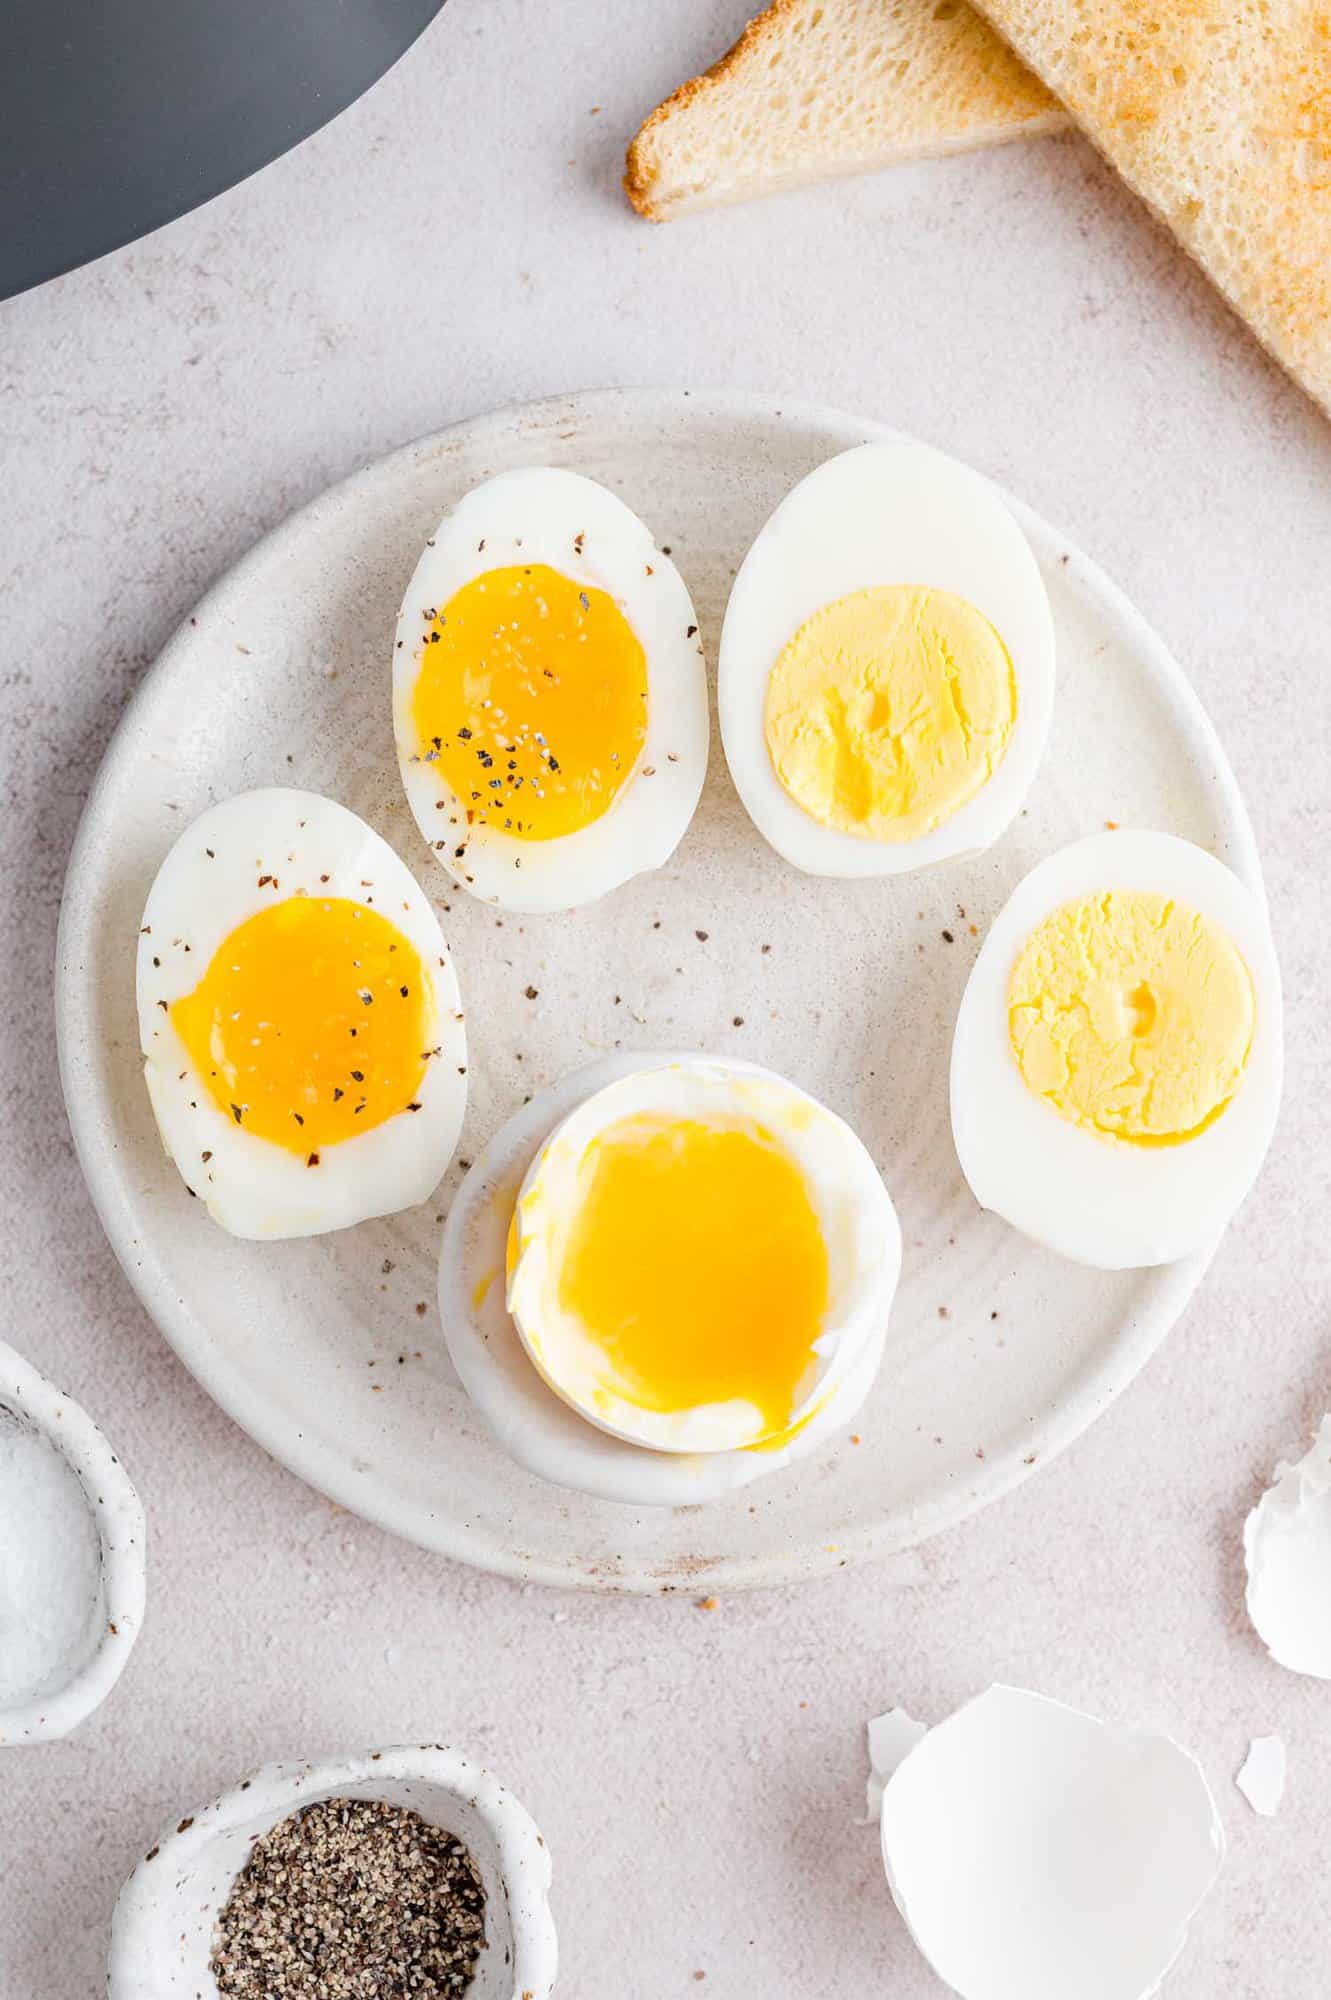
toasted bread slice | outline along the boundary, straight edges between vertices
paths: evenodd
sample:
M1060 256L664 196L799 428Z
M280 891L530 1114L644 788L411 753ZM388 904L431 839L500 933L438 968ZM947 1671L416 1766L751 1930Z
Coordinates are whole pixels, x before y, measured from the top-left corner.
M716 204L738 201L837 175L859 173L898 162L1049 130L1066 122L1064 113L997 36L960 0L776 0L707 73L684 84L650 116L629 148L624 188L640 213L654 222Z
M1187 248L1279 361L1331 412L1331 9L1324 0L1164 0L1147 8L1140 0L980 0L989 18L1064 102L1074 119Z

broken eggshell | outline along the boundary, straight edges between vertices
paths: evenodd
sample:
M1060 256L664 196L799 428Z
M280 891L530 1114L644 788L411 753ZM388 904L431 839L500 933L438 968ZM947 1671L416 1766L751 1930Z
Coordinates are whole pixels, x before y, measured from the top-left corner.
M919 1948L945 1983L969 2000L1147 2000L1184 1946L1190 1920L1216 1879L1224 1856L1223 1832L1211 1791L1196 1761L1169 1737L1104 1723L1040 1695L1000 1685L992 1687L926 1734L907 1754L885 1786L881 1820L883 1858L893 1898Z
M1245 1520L1244 1547L1247 1576L1246 1604L1249 1618L1274 1660L1294 1672L1331 1679L1331 1415L1325 1415L1310 1450L1298 1461L1279 1463L1273 1483Z
M888 1781L913 1748L928 1732L928 1725L918 1721L902 1708L894 1707L883 1715L870 1719L866 1726L870 1769L866 1787L866 1825L880 1820L883 1795Z
M1284 1742L1279 1736L1272 1735L1252 1739L1247 1755L1234 1780L1256 1814L1265 1817L1274 1816L1282 1800L1286 1781L1286 1752Z

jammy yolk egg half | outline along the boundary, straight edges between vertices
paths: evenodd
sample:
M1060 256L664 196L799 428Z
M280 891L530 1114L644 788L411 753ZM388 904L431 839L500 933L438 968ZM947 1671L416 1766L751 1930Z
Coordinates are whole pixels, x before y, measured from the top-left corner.
M556 1128L531 1164L517 1201L508 1246L508 1307L528 1353L549 1386L597 1425L624 1439L668 1451L717 1451L784 1441L824 1404L866 1343L884 1328L899 1261L899 1238L886 1189L858 1139L832 1114L778 1077L699 1058L633 1074L595 1094Z
M164 862L147 901L138 952L138 1003L147 1086L164 1143L188 1188L228 1232L249 1238L317 1234L422 1202L439 1182L456 1143L466 1094L466 1048L456 982L435 915L399 858L357 815L316 794L277 788L240 795L213 807L183 832Z
M412 942L380 912L345 898L294 896L263 908L242 922L217 948L199 984L172 1004L169 1016L215 1104L252 1134L303 1157L377 1127L412 1104L424 1075L435 1012L429 974Z
M521 841L547 841L582 830L601 818L634 772L646 739L648 685L645 653L623 613L605 590L584 588L567 575L545 564L511 566L482 573L456 591L429 626L412 700L418 753L433 759L456 797L469 801L472 826L500 828Z
M1111 1269L1166 1263L1211 1245L1249 1189L1269 1144L1279 1104L1283 1061L1280 981L1264 905L1248 886L1210 854L1174 836L1144 831L1112 831L1088 837L1047 857L1020 883L990 929L968 980L952 1041L951 1098L953 1130L962 1169L978 1200L1037 1241L1085 1264Z
M725 751L737 788L757 827L783 856L808 873L852 877L902 872L989 846L1017 812L1038 768L1053 706L1054 644L1049 605L1033 554L1009 509L991 485L960 463L906 439L884 439L847 452L815 469L788 494L755 539L731 591L719 653L719 706Z
M706 689L696 616L679 573L636 515L602 486L568 471L533 467L500 475L467 494L431 537L409 586L399 618L394 653L394 720L400 768L411 807L436 859L462 887L486 901L516 910L553 911L589 901L669 857L693 815L705 773L708 732Z

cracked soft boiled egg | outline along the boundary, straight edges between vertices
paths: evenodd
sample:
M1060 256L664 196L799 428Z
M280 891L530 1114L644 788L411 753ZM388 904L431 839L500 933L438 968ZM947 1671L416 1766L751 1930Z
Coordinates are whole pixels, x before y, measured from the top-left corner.
M812 875L864 877L899 873L988 847L1013 820L1035 776L1048 732L1054 694L1054 639L1050 608L1034 555L1004 501L986 480L955 460L908 439L888 439L852 449L819 466L787 495L757 536L732 587L719 649L719 712L726 757L739 794L759 830L786 859Z
M449 1210L441 1246L439 1274L440 1311L449 1352L472 1403L512 1459L538 1477L595 1497L640 1507L697 1505L732 1493L816 1450L853 1419L873 1385L883 1354L892 1291L900 1258L900 1240L891 1211L884 1212L880 1308L872 1331L807 1420L752 1448L692 1452L651 1449L601 1428L549 1386L533 1363L507 1307L506 1250L518 1195L532 1163L558 1126L607 1087L644 1072L699 1064L698 1056L636 1053L612 1055L539 1091L498 1131L469 1170ZM747 1064L728 1063L730 1073L779 1080Z
M770 1073L699 1057L633 1072L593 1094L550 1132L526 1171L514 1210L507 1247L507 1307L527 1354L547 1385L592 1424L633 1444L667 1452L715 1452L782 1443L814 1417L885 1325L899 1269L900 1239L893 1207L877 1169L851 1128L797 1087Z
M456 978L434 913L408 870L382 838L352 812L317 794L275 787L238 795L210 808L183 832L161 866L148 899L137 952L138 1011L147 1086L162 1139L186 1184L223 1228L242 1238L282 1238L322 1233L418 1204L432 1192L453 1154L466 1102L466 1049Z
M1174 836L1142 830L1091 835L1047 857L1021 882L992 926L971 974L956 1024L951 1067L952 1124L962 1169L977 1199L1034 1240L1081 1263L1107 1269L1163 1264L1211 1245L1245 1196L1261 1166L1277 1117L1282 1075L1281 984L1264 905L1230 870L1200 848Z
M408 588L398 620L394 661L394 725L402 778L412 810L436 858L460 884L482 900L516 911L559 911L592 901L669 858L691 821L705 778L709 731L706 682L696 616L682 578L635 514L608 489L567 470L532 468L504 473L470 491L430 538Z

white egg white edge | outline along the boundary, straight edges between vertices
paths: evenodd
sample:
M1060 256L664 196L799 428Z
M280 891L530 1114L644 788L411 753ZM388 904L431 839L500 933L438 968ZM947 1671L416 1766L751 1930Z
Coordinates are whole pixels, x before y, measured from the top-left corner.
M1213 1244L1256 1180L1277 1122L1283 1072L1281 979L1264 905L1229 869L1204 850L1174 835L1126 829L1089 835L1045 858L1018 885L990 929L967 982L954 1032L951 1065L951 1124L962 1171L977 1201L1036 1242L1075 1261L1104 1270L1164 1265ZM1046 916L1066 902L1104 890L1155 891L1195 909L1229 934L1251 971L1255 1000L1254 1036L1241 1085L1220 1118L1200 1136L1172 1147L1146 1148L1110 1142L1064 1118L1028 1088L1010 1048L1006 994L1012 967L1024 941Z
M636 514L610 490L581 475L547 466L500 473L469 492L430 537L402 600L393 650L393 718L400 772L411 809L434 857L457 884L479 899L516 912L543 913L585 905L668 860L692 821L705 780L710 736L706 672L697 616L682 577ZM545 563L581 585L603 590L616 601L643 647L648 667L647 731L640 763L602 818L572 834L545 841L522 840L493 827L466 827L467 801L458 801L436 766L418 753L411 705L432 614L475 577L497 567Z
M983 850L997 840L1016 816L1037 775L1052 717L1055 686L1055 639L1051 607L1034 553L1003 497L988 480L961 462L912 439L882 439L854 448L823 463L788 492L752 544L733 585L724 618L718 657L718 709L723 746L734 783L757 829L784 858L808 874L855 879L904 873ZM863 839L819 824L785 792L772 765L765 740L764 715L769 674L783 648L803 623L823 606L866 587L913 583L951 592L967 600L992 623L1009 651L1017 678L1017 715L1004 758L981 791L940 825L914 841L897 844ZM884 481L911 483L908 505L887 511L883 506Z
M1168 1924L1161 1920L1152 1965L1130 1995L1122 1988L1122 2000L1150 2000L1185 1946L1190 1925L1217 1881L1226 1857L1226 1836L1215 1798L1199 1760L1176 1739L1158 1731L1110 1723L1031 1690L995 1683L908 1743L885 1779L879 1813L881 1854L891 1896L914 1943L943 1982L964 1997L995 1990L956 1983L965 1975L953 1958L968 1923L966 1887L956 1876L958 1858L980 1872L974 1896L993 1930L994 1878L1002 1873L1009 1815L996 1788L1004 1752L1013 1739L1026 1739L1024 1761L1063 1806L1076 1773L1066 1731L1085 1732L1086 1743L1119 1750L1122 1766L1106 1803L1096 1785L1083 1786L1080 1807L1101 1811L1106 1853L1125 1838L1125 1814L1132 1791L1147 1792L1145 1751L1165 1757L1176 1776L1170 1804L1174 1838L1162 1859L1177 1879L1176 1907ZM994 1969L1021 1963L1038 1908L1014 1904L1008 1913L1008 1940ZM958 1818L1004 1829L992 1854L976 1856L977 1842L954 1845ZM934 1860L945 1903L926 1912L919 1889L922 1852ZM1025 2000L1066 2000L1065 1989L1051 1983L1031 1987ZM1156 1832L1161 1801L1147 1799L1141 1829L1144 1840ZM1060 1926L1074 1915L1051 1888L1048 1921Z
M895 1293L901 1266L901 1232L889 1193L864 1144L845 1122L795 1084L748 1064L696 1056L680 1063L643 1067L587 1098L554 1127L530 1164L517 1200L520 1225L542 1184L553 1184L549 1203L558 1212L563 1196L572 1201L580 1160L605 1126L646 1107L638 1080L649 1077L651 1106L677 1118L714 1116L719 1084L727 1112L744 1113L777 1133L802 1174L828 1247L832 1295L827 1319L788 1422L793 1426L809 1420L856 1365L860 1348L882 1331ZM604 1358L576 1325L548 1307L552 1290L549 1231L519 1227L519 1257L508 1287L508 1307L529 1358L547 1384L589 1422L629 1442L656 1450L693 1453L746 1448L763 1442L762 1413L745 1400L672 1412L647 1411L605 1390ZM539 1338L528 1322L539 1320Z
M278 786L232 796L208 809L182 832L161 865L146 903L137 954L137 1005L146 1082L162 1141L188 1189L204 1202L213 1219L232 1235L252 1240L318 1235L427 1200L448 1166L460 1134L466 1103L466 1038L457 979L435 913L408 869L383 839L350 810L318 794ZM426 964L436 1002L435 1043L441 1052L427 1062L418 1097L420 1112L396 1116L352 1140L321 1148L318 1168L245 1130L215 1104L168 1015L170 1004L196 987L225 936L265 905L298 894L346 898L368 905L403 930Z
M653 1450L624 1441L592 1425L548 1387L529 1358L505 1305L505 1244L514 1203L532 1158L553 1128L585 1099L632 1072L698 1059L686 1052L622 1053L601 1060L538 1093L503 1126L475 1162L454 1198L443 1232L439 1277L439 1303L444 1335L455 1368L474 1405L496 1439L519 1465L548 1482L604 1500L639 1506L690 1506L722 1498L810 1454L851 1421L867 1396L882 1361L887 1322L859 1349L855 1366L799 1432L782 1447L686 1454ZM732 1065L766 1075L757 1065Z

